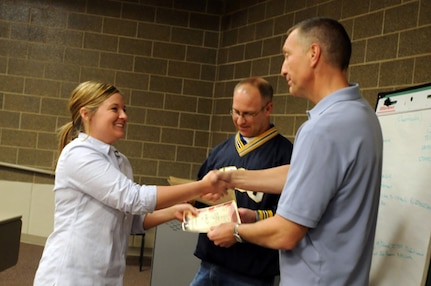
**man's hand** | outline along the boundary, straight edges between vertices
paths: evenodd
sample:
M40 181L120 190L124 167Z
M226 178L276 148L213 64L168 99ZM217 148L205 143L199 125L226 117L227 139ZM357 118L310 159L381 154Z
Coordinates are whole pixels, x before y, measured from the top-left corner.
M233 175L238 171L236 170L219 170L217 173L218 179L225 182L226 186L229 188L235 189L235 187L233 184Z
M205 188L203 191L202 196L204 196L208 199L212 201L216 201L222 197L227 194L227 185L224 181L220 179L218 171L213 170L209 172L202 178L202 182L205 183Z
M236 223L224 223L212 228L211 229L207 234L208 238L213 241L215 245L222 247L229 247L236 243L236 241L233 235L234 229Z
M256 211L251 210L246 208L238 208L238 212L242 223L252 223L256 222Z

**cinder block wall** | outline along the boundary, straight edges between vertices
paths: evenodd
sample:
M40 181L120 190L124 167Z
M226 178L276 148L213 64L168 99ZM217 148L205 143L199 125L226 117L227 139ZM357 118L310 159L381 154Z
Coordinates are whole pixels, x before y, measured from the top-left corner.
M109 1L105 0L11 1L0 1L0 161L46 169L53 169L57 155L56 129L69 119L65 108L70 91L81 81L93 79L111 82L121 89L126 98L130 120L127 129L127 137L117 145L129 158L134 168L136 181L148 184L166 184L166 177L170 175L194 178L198 168L210 148L218 143L234 131L229 112L233 86L242 78L254 75L263 76L273 84L276 92L273 120L282 133L291 139L302 122L306 121L305 110L312 107L307 101L289 96L286 83L279 75L283 58L280 51L288 28L297 21L317 15L338 18L345 26L353 41L353 53L349 75L351 81L358 82L364 95L373 107L378 92L431 82L429 67L431 63L431 2L426 0L407 1L349 0L308 1L298 0L213 0ZM5 180L48 183L53 181L51 177L0 167L0 179Z
M350 81L359 83L363 95L374 109L376 103L377 95L380 91L386 91L431 82L431 73L429 68L431 63L431 16L431 2L426 0L409 1L395 0L388 1L374 0L366 0L352 1L348 0L308 1L293 0L277 1L226 1L226 9L223 15L220 46L218 50L218 74L214 96L214 110L212 124L213 135L211 145L214 145L226 136L225 131L232 125L230 117L226 115L231 102L227 95L239 79L252 75L264 76L272 83L276 91L274 102L274 121L277 127L289 138L293 139L297 129L307 118L304 111L313 106L304 100L289 96L286 81L280 76L280 70L283 59L281 51L287 29L295 23L312 16L326 16L340 20L346 28L353 43L353 51L349 73Z
M50 1L19 1L0 1L0 161L15 164L53 170L57 156L56 129L71 119L66 107L71 90L79 83L88 80L97 80L112 83L125 95L129 120L126 138L117 144L120 150L128 156L134 168L136 182L148 184L167 184L166 177L170 175L189 178L195 176L197 166L206 156L209 144L213 92L216 79L216 61L219 42L222 5L221 1L72 1L68 0ZM52 177L1 167L0 178L6 180L47 183L52 182Z

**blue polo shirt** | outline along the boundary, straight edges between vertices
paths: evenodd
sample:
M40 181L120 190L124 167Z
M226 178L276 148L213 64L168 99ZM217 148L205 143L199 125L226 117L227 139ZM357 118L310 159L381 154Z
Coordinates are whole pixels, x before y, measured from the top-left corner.
M382 134L379 122L375 113L370 106L361 96L357 85L352 85L327 96L308 112L309 120L305 122L297 132L289 173L278 205L277 214L289 220L310 228L305 236L292 251L280 250L281 285L350 285L368 285L380 192L382 165Z

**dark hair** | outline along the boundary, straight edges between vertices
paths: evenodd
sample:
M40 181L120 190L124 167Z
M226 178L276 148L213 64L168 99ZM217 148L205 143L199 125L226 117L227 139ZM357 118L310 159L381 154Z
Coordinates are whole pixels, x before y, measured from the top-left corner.
M344 70L348 68L352 51L350 38L345 29L339 22L331 18L319 17L307 19L296 24L288 30L287 35L288 35L294 30L298 30L298 35L305 39L309 45L314 42L319 43L322 49L322 52L327 61L332 65Z
M262 98L263 99L267 99L267 102L271 102L273 97L273 88L269 82L264 79L260 77L251 77L242 80L238 83L236 85L234 89L235 90L242 85L246 84L250 84L258 89Z

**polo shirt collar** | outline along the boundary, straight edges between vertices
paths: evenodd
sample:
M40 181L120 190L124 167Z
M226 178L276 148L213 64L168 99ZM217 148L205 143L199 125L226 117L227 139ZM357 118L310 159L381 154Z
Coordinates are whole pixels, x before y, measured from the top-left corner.
M356 100L361 97L359 89L359 85L356 83L351 83L348 87L340 89L332 93L325 97L316 105L310 110L306 111L310 120L312 117L318 117L322 113L329 107L338 102L345 101Z

